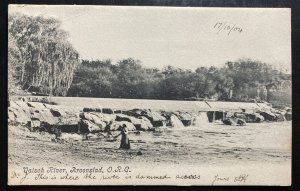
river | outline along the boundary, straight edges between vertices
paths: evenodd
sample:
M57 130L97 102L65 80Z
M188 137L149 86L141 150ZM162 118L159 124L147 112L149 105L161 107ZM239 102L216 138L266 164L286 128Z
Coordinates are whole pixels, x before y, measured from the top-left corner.
M185 163L196 163L200 165L224 163L252 162L288 162L291 158L291 122L279 122L275 123L248 123L247 126L229 126L219 123L209 124L199 127L171 128L153 132L130 133L129 137L131 141L132 152L142 151L143 156L139 157L139 162L152 160L157 163L165 162L178 164L182 162ZM120 142L103 139L95 139L88 141L83 141L83 146L99 148L103 147L107 148L118 148Z
M272 123L249 123L245 126L229 126L218 123L211 123L198 127L171 128L158 131L150 132L130 133L131 147L129 151L118 150L121 137L114 140L102 137L71 143L60 143L52 142L51 138L42 140L33 133L9 133L9 161L13 163L26 164L30 165L31 163L44 165L45 164L64 164L68 165L83 164L93 164L100 161L116 163L120 162L130 164L145 164L149 162L158 164L181 164L203 166L220 164L225 165L249 163L255 164L256 162L267 163L290 163L291 159L291 122L276 122ZM8 127L15 130L18 127ZM38 159L32 162L32 158ZM29 138L34 136L36 138Z

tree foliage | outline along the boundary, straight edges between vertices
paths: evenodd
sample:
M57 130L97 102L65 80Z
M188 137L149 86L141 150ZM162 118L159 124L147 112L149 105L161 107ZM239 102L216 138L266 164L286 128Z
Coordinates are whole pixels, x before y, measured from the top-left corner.
M208 67L199 67L194 71L178 68L171 66L167 66L160 70L156 68L145 68L139 60L129 58L120 61L114 64L109 60L100 61L102 60L93 61L83 60L81 64L76 70L74 80L69 92L68 96L103 97L124 98L157 99L180 99L193 98L214 98L220 100L230 100L230 91L236 92L231 100L240 101L244 95L248 93L251 88L254 90L256 96L256 89L271 83L277 80L283 80L290 79L290 75L281 74L277 70L273 70L271 66L260 62L247 59L239 60L235 62L227 62L222 68Z
M9 76L13 79L9 81L11 87L19 86L25 90L31 87L37 87L40 92L52 95L66 95L69 88L72 82L74 70L78 62L78 54L67 40L68 34L64 31L60 29L60 22L52 18L35 17L18 14L9 15L8 22L8 33L9 37L8 50L8 56Z

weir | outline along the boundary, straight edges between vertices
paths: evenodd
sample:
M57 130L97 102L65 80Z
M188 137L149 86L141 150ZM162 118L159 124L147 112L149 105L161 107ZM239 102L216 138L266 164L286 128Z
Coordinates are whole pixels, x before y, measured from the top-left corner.
M186 126L205 127L216 120L224 120L225 112L239 113L244 117L246 122L260 122L264 120L260 118L260 114L269 114L265 111L272 109L270 106L256 103L234 102L206 101L189 101L167 100L152 100L130 99L92 98L78 98L56 97L50 97L47 102L45 98L37 97L28 97L25 99L22 97L13 97L10 101L10 106L8 110L9 117L8 122L11 124L16 124L29 125L32 131L41 130L55 133L57 128L58 132L73 133L94 133L98 132L120 130L124 124L132 131L138 130L139 131L152 130L166 126L176 128L183 128ZM274 115L277 120L284 119L283 114ZM252 121L247 120L252 117Z
M150 109L154 111L186 111L190 112L211 111L248 111L260 109L269 109L272 107L266 103L239 102L213 101L193 101L171 100L161 100L139 99L129 99L107 98L98 98L76 97L58 97L36 96L10 96L9 98L14 101L19 100L27 100L27 102L33 101L37 102L38 101L44 102L46 100L51 103L55 103L60 106L73 107L75 106L82 109L90 107L91 108L109 108L113 110L120 110L143 109Z

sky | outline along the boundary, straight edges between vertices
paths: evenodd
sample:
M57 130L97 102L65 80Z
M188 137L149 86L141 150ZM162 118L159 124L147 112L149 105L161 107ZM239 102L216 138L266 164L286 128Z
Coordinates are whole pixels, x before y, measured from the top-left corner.
M242 58L248 58L261 61L272 65L277 69L290 73L291 67L291 26L290 9L261 8L257 9L243 8L228 8L156 7L86 6L70 5L66 6L48 5L10 5L9 13L17 12L33 16L53 17L61 21L61 28L69 33L69 40L83 59L97 60L110 59L114 62L131 57L140 60L145 67L153 67L162 68L167 65L193 70L202 66L210 66L221 67L228 61L235 61Z

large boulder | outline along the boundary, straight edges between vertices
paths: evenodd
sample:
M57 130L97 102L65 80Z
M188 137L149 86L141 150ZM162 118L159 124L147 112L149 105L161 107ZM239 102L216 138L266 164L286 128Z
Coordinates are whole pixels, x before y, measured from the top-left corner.
M244 117L245 116L243 119L248 123L248 122L253 123L251 122L255 123L259 123L263 121L264 121L264 117L262 116L258 113L244 113Z
M262 111L264 112L259 112L260 115L263 116L266 121L276 121L276 117L277 118L275 114L269 111Z
M117 114L116 117L116 119L114 120L119 121L126 121L130 122L134 124L139 124L140 122L140 120L137 120L139 119L131 116L128 116L124 114Z
M142 109L131 109L133 110L129 110L121 112L121 113L125 114L129 116L139 117L140 116L146 116L149 111L150 113L150 110Z
M124 115L125 114L117 114L116 117L116 121L125 121L130 122L135 126L137 130L143 130L141 131L152 130L153 128L153 126L149 119L143 116L136 117Z
M30 111L28 107L24 102L20 101L11 101L9 105L11 106L9 107L8 108L8 122L11 123L19 124L24 125L28 124L29 121L30 123L31 117Z
M230 117L231 118L227 118L223 120L223 123L226 125L237 125L236 121L232 118Z
M131 109L133 110L124 111L121 113L128 115L128 116L132 116L137 118L142 116L147 118L151 123L153 126L154 127L165 127L169 122L169 117L171 116L165 116L163 115L167 112L160 111L160 112L149 110L151 109Z
M106 123L103 122L102 124L96 124L88 120L82 119L80 122L80 132L85 133L93 133L97 132L104 131L105 127L106 127Z
M107 124L109 124L113 122L115 119L116 121L116 117L115 115L99 113L95 112L84 112L80 114L80 118L85 119L97 124L102 124L103 122Z
M291 121L292 119L292 109L289 108L286 110L285 117L287 121Z
M255 122L258 122L259 123L264 121L265 120L263 116L257 113L252 114L255 116Z
M18 100L19 101L11 101L9 109L8 107L9 121L10 123L14 123L26 125L32 130L35 130L53 132L53 129L60 129L65 132L78 132L79 113L80 109L75 107L68 107L57 105L48 104L39 102L34 102L27 100L27 102L22 101Z
M162 116L159 112L152 111L148 111L150 112L146 112L148 113L143 116L147 117L150 121L154 122L165 121L166 119L166 118Z
M57 117L66 116L66 113L60 108L51 108L50 111L54 117Z
M133 110L124 111L123 114L125 114L129 116L132 116L137 118L142 116L145 117L150 121L153 126L154 127L158 127L165 126L166 121L167 119L158 112L149 110L150 109L131 109Z
M42 122L45 122L51 125L58 124L59 120L58 117L54 116L51 112L50 109L46 108L44 104L43 103L35 102L28 102L27 105L29 106L30 110L31 117L37 118L38 119Z
M194 120L195 120L195 116L191 113L190 112L186 112L176 111L178 112L173 112L173 114L177 116L179 120L183 123L184 126L190 126L192 125Z
M241 112L235 112L233 116L235 117L233 118L243 119L245 122L247 120L247 116L246 115L248 114Z
M114 111L110 108L102 108L102 113L107 114L114 114Z
M126 128L127 127L129 131L135 131L136 129L136 128L131 122L125 121L115 121L111 123L106 130L109 131L114 131L121 130L124 124L125 126L126 124Z
M246 121L243 119L235 117L231 117L224 119L223 122L225 125L239 125L243 126L246 125Z
M143 116L139 116L137 120L136 119L134 124L137 130L145 131L148 130L153 130L153 126L149 119Z
M283 110L277 109L272 108L271 111L276 117L275 121L286 121L285 117L286 111L287 110Z
M286 121L285 116L284 114L280 113L275 113L276 117L276 120L277 122L282 121Z
M149 110L151 109L131 109L133 110L124 111L123 114L125 114L129 116L140 117L138 116L143 116L147 117L151 121L163 121L167 119L161 115L161 113L154 111Z
M237 124L242 126L246 125L246 121L243 119L237 118Z
M102 117L93 113L89 113L85 112L84 113L83 112L81 116L83 120L84 119L85 119L93 123L98 124L102 124L103 122Z
M54 117L58 118L59 122L58 124L73 125L77 125L80 120L79 116L80 108L76 107L62 106L58 105L44 104L45 108L49 109L51 113Z
M21 108L17 108L9 107L8 110L8 118L9 116L8 122L12 124L19 124L26 125L29 121L30 123L30 113L24 112Z
M101 108L97 108L85 107L84 109L83 107L83 112L100 112L101 114L101 111L102 113Z

